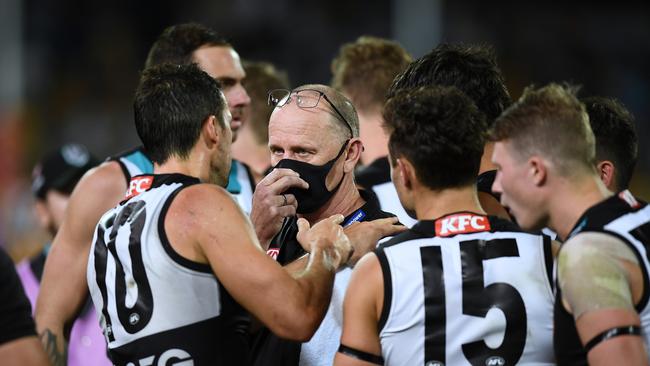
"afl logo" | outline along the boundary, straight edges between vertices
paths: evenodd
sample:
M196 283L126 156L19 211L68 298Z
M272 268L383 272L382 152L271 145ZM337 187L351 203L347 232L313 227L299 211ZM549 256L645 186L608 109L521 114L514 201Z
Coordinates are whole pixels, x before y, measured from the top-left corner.
M433 360L431 361L427 361L425 364L425 366L445 366L444 362Z
M485 365L488 366L503 366L506 364L505 360L501 357L497 356L493 356L488 358L485 360Z

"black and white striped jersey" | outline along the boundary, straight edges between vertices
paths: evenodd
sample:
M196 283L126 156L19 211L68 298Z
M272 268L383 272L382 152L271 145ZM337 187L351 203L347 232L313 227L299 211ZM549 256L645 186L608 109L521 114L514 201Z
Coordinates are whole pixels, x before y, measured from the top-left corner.
M553 294L552 289L552 249L549 237L521 232L514 224L496 217L480 215L468 212L458 212L430 221L420 221L408 231L393 238L375 252L381 265L384 281L384 302L379 325L382 354L387 365L424 365L428 366L457 365L554 365L552 342Z
M167 365L169 361L190 365L228 365L243 364L248 351L246 336L248 320L240 306L233 300L207 265L191 261L179 255L169 243L164 227L165 216L174 197L184 188L199 183L198 179L178 174L136 176L132 178L125 200L102 216L96 228L88 264L87 279L92 299L107 342L111 360L117 365Z

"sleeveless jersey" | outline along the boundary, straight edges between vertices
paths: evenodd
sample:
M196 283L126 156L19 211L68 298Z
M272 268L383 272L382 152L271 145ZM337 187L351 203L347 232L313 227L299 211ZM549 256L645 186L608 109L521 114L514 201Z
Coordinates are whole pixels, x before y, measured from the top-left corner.
M433 221L421 221L408 231L393 238L375 252L380 262L384 280L384 303L378 327L385 365L421 365L432 366L455 365L495 366L512 365L553 365L552 334L553 297L551 282L553 260L551 244L549 237L521 232L514 224L496 217L461 212L447 215Z
M232 161L228 184L226 189L235 199L244 212L249 216L252 206L252 197L255 187L249 167L243 163L233 159ZM153 174L153 163L146 153L143 147L141 146L108 158L107 160L117 162L120 166L125 176L127 186L133 176L148 174Z
M127 198L103 216L97 225L89 257L87 277L91 295L107 342L111 360L117 365L167 365L171 359L189 365L230 365L243 364L248 352L246 329L249 323L242 308L233 300L214 275L209 265L193 262L179 255L170 244L164 229L164 222L167 211L176 194L186 187L198 183L198 179L178 174L136 176L132 179Z
M644 277L644 282L642 298L635 308L639 315L646 348L650 347L650 307L648 303L650 292L650 278L648 270L650 266L648 246L650 245L650 207L645 203L638 202L629 191L624 191L591 207L582 215L569 235L568 240L577 235L584 232L596 232L608 234L620 240L622 245L627 245L636 255ZM554 322L554 344L557 362L561 365L588 365L587 356L579 337L572 314L568 313L561 302L561 290L556 281L556 298Z
M145 174L153 174L153 163L149 157L145 154L144 148L141 146L108 158L107 161L114 161L119 164L125 176L127 185L128 185L132 177Z

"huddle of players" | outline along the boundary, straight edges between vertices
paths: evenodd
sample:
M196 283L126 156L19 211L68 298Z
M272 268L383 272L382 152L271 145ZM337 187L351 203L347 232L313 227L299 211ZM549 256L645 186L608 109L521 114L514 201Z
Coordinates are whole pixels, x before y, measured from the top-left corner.
M613 196L599 178L620 192L631 178L636 150L631 121L622 107L611 100L593 99L580 102L571 88L554 84L539 89L529 88L513 106L491 53L482 48L443 45L410 64L391 84L383 114L394 191L405 210L419 221L410 229L385 242L355 265L344 302L341 343L334 362L338 365L373 364L548 364L647 363L645 332L648 326L648 244L650 209L626 191ZM37 322L52 356L63 350L64 322L72 318L84 297L87 282L108 342L112 361L117 364L162 364L173 359L203 363L240 364L248 355L242 306L281 338L309 339L325 315L336 270L345 265L352 244L341 227L343 216L333 216L311 227L304 219L296 221L297 240L308 253L307 264L295 272L280 267L261 251L254 228L226 191L204 182L225 187L231 170L232 110L227 88L239 85L237 76L223 78L192 50L182 59L163 60L184 64L195 61L209 76L193 66L147 65L136 94L136 125L149 157L158 167L130 171L129 196L118 206L101 215L123 197L125 172L138 165L125 158L102 178L114 182L115 197L93 207L87 221L98 221L89 260L86 255L95 224L81 223L85 228L61 227L46 265L42 291L50 293L38 299ZM559 251L556 297L553 293L552 262L558 249L548 237L527 232L493 213L504 216L496 196L524 230L553 229L565 243ZM333 93L324 88L315 104L338 111ZM605 120L602 141L595 142L587 111L593 122ZM301 203L278 192L292 217ZM294 91L284 101L285 105L310 103ZM221 79L225 97L211 77ZM633 147L616 139L619 134L633 143ZM477 176L484 193L478 202ZM215 52L207 41L202 53ZM81 245L66 249L75 238ZM229 53L235 53L230 46L218 45ZM335 355L323 354L326 364Z

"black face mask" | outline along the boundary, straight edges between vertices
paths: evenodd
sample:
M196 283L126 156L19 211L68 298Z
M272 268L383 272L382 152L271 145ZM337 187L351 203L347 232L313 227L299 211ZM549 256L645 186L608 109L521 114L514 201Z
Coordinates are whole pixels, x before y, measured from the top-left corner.
M324 205L337 191L342 183L344 175L333 190L329 191L326 186L326 178L335 163L344 152L349 140L343 145L337 156L323 165L317 166L308 163L290 159L282 159L272 168L285 168L290 169L298 173L301 179L305 180L309 184L309 188L305 189L294 187L289 188L285 193L294 195L298 203L297 213L304 214L312 213Z

